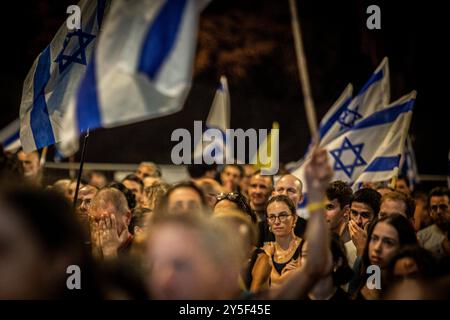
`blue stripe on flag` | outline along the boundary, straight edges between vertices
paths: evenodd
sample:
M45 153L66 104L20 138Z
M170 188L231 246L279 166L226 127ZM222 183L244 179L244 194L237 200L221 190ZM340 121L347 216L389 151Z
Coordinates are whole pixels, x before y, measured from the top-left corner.
M50 54L50 48L48 45L40 55L34 75L33 87L34 89L33 106L30 115L30 124L37 150L38 149L55 143L55 140L47 108L47 104L45 98L45 88L50 78L50 67L51 63Z
M350 96L347 100L345 100L341 107L339 107L337 111L333 114L323 126L320 126L319 134L321 139L330 129L337 121L342 112L345 110L352 100Z
M105 4L106 0L97 0L97 22L98 28L100 28L102 24L104 13L105 8Z
M383 73L383 69L380 70L380 71L372 75L371 77L366 83L363 87L358 94L358 96L359 96L365 93L369 88L372 85L376 82L382 79L384 75Z
M153 81L164 62L171 51L174 45L178 32L187 0L168 0L164 5L151 25L146 36L141 55L138 70L146 73Z
M17 140L20 139L20 131L17 131L17 132L5 139L2 144L5 146L7 146Z
M373 160L367 167L364 171L366 172L385 171L389 171L399 166L400 159L400 155L396 156L386 157L378 157Z
M358 123L352 128L349 130L354 130L366 128L374 126L381 125L395 121L398 116L402 113L408 112L413 110L414 100L413 98L405 103L392 107L378 111Z
M97 128L101 126L101 118L97 93L96 78L95 51L89 64L84 78L80 85L77 95L76 116L79 132L85 132L89 129Z

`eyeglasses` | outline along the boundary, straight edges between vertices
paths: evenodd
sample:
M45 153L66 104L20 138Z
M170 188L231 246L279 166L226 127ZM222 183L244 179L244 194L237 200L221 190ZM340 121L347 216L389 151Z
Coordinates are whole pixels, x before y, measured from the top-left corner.
M226 199L228 200L235 201L240 197L240 194L236 192L232 192L230 193L220 193L216 195L216 200L219 201Z
M267 216L267 220L272 223L274 223L275 222L277 218L281 221L279 222L285 222L291 214L281 214L277 215L269 215Z
M440 210L445 212L446 211L450 208L449 207L447 204L440 204L438 205L434 205L430 206L430 209L435 212L437 212L439 208Z

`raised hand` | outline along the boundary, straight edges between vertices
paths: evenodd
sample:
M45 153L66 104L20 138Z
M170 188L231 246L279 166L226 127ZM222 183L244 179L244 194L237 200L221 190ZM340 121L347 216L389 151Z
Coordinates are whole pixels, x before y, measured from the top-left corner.
M318 202L322 201L324 197L326 189L331 181L333 174L332 169L328 162L328 155L326 149L314 149L311 160L307 164L305 168L305 179L307 184L308 194L308 198L311 203Z

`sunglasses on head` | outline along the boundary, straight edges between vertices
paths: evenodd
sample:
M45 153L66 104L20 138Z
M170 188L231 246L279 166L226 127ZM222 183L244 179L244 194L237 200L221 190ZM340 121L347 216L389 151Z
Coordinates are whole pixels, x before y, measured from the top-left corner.
M237 200L239 198L240 194L236 192L232 192L230 193L220 193L216 195L216 200L219 201L225 199L233 201Z

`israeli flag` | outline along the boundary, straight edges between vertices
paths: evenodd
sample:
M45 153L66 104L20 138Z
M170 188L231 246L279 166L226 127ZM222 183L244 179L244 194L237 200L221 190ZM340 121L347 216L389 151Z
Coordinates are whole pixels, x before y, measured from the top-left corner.
M221 76L219 86L216 91L206 122L206 127L200 141L195 141L194 156L194 162L199 164L203 162L203 153L211 154L219 159L223 159L225 155L225 145L226 129L230 129L230 97L227 79L225 76ZM222 133L222 139L217 140L216 136L212 136L206 129L219 129ZM208 143L204 143L204 141L212 141Z
M20 138L20 120L16 119L0 131L0 143L5 151L13 151L18 149L21 147Z
M381 110L375 112L361 121L353 127L323 147L329 152L329 160L334 172L333 180L340 180L346 182L355 189L364 182L377 182L389 180L398 174L401 156L404 152L405 144L411 120L413 107L417 93L414 91L402 97ZM292 173L304 182L304 165ZM309 214L305 211L306 201L304 201L299 211L301 216L305 217ZM303 195L307 197L306 187Z
M199 14L207 2L194 0L139 0L129 1L119 0L113 2L99 39L95 53L76 95L72 100L64 117L65 133L62 141L73 141L79 134L88 130L103 127L107 128L164 116L178 111L182 108L191 85L193 63L195 52Z
M325 147L330 154L330 163L334 170L334 180L340 180L345 181L354 186L364 182L377 182L389 180L398 173L401 157L404 152L404 148L412 116L413 107L417 93L414 91L394 102L384 109L374 113L357 124L345 134L334 140Z
M70 100L74 95L81 79L84 74L100 29L105 12L109 6L109 1L103 0L82 0L77 4L81 10L81 29L69 30L65 22L60 28L51 42L37 58L24 81L20 112L20 138L23 148L27 152L51 145L60 140L63 129L62 119L65 114Z
M321 120L319 129L320 147L324 146L350 129L360 121L376 111L384 108L389 104L390 96L389 66L387 56L385 57L366 83L353 99L353 86L349 84L337 100ZM311 144L310 144L304 157L296 163L287 164L288 171L295 171L299 169L311 155Z
M350 101L352 93L352 88L350 84L335 104L325 116L321 122L319 131L320 135L320 146L324 146L336 138L352 128L358 123L374 112L383 109L389 104L390 98L390 88L389 73L388 58L385 57L366 83L355 97Z

